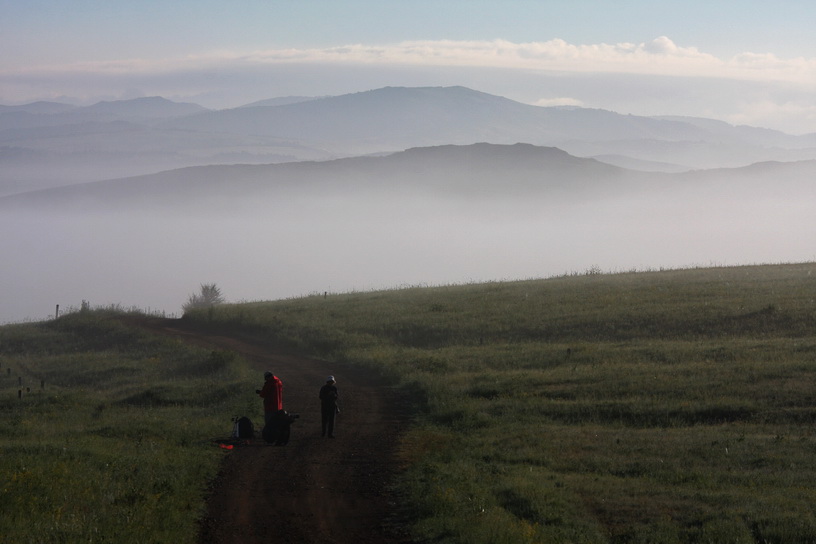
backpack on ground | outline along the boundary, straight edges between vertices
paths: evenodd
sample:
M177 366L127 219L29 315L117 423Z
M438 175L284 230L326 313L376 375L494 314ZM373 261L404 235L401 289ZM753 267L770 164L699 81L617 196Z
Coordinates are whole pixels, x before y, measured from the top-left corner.
M238 439L245 439L254 438L254 427L250 419L244 416L234 420L235 422L233 430L233 438Z

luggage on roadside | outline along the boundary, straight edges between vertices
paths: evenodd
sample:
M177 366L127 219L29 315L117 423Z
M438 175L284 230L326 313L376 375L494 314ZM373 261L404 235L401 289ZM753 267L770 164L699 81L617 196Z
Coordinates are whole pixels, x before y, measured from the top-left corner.
M291 432L291 424L300 416L291 414L284 410L279 410L274 417L262 430L262 437L266 443L282 446L288 444Z

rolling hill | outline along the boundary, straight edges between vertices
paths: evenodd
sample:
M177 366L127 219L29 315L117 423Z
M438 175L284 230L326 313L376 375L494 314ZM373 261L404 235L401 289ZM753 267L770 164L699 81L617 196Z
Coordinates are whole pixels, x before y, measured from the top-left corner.
M612 193L617 194L650 175L616 167L591 159L575 157L559 149L533 146L528 144L501 145L480 143L464 146L450 145L410 149L385 156L363 157L264 165L219 165L183 168L150 175L72 185L8 196L0 198L0 209L16 209L45 206L66 210L78 207L90 211L115 208L134 208L157 209L194 206L201 200L259 202L289 194L311 194L323 197L334 194L368 196L378 195L396 200L407 194L463 198L503 198L538 195L545 198L596 199Z
M94 211L101 209L159 209L196 207L201 200L258 203L288 195L314 195L319 198L335 195L377 196L396 201L407 195L419 195L437 198L483 199L541 198L549 201L584 202L621 197L630 193L653 194L681 191L691 196L733 191L735 196L801 198L808 199L815 196L816 161L764 162L738 168L723 168L672 173L644 172L616 166L594 159L577 157L557 148L521 144L505 145L479 143L468 145L446 145L417 148L380 156L354 157L324 161L306 161L260 165L216 165L182 168L148 175L77 184L0 197L0 209L53 207L63 210L78 208Z
M182 167L221 164L259 164L318 160L397 152L408 148L479 143L508 144L523 143L560 148L579 157L607 156L612 163L646 170L675 171L704 168L743 166L758 161L790 161L816 158L816 135L793 136L770 130L732 126L715 120L669 117L642 117L586 108L537 107L462 87L388 88L321 98L293 97L266 100L232 109L212 111L193 104L179 104L158 97L103 103L81 108L42 103L0 109L0 195L40 188L153 173Z
M732 126L719 121L676 117L642 117L595 109L532 106L462 87L407 88L388 87L369 91L305 101L273 107L253 107L207 112L169 121L167 127L208 131L221 130L238 135L248 133L291 138L342 154L360 154L385 151L398 151L409 147L480 142L510 144L519 142L570 149L581 142L615 151L645 160L665 159L650 155L648 142L667 142L690 155L696 143L715 145L722 156L719 163L714 157L699 154L691 167L737 166L760 160L776 158L783 148L794 150L816 147L816 135L804 137L787 135L771 130ZM802 156L815 157L812 148ZM761 148L769 148L763 153L755 154Z

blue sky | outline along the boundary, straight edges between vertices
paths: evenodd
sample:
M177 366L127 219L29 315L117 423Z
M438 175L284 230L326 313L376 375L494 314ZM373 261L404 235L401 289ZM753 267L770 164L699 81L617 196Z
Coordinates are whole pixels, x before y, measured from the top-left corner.
M799 133L816 131L816 63L816 4L802 1L582 1L515 1L453 0L397 2L378 0L194 1L0 0L0 104L16 104L45 99L78 103L158 95L215 108L232 107L273 96L342 94L390 85L462 85L536 105L569 104L643 115L697 115Z

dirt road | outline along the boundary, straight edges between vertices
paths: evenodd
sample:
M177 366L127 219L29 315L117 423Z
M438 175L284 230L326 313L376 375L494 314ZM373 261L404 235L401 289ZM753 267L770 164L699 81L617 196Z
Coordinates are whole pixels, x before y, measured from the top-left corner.
M238 353L258 371L258 389L263 383L263 370L270 370L284 381L284 409L301 417L292 425L291 441L285 446L269 446L259 437L247 444L235 447L226 456L208 502L208 513L201 523L199 542L203 544L305 543L314 544L392 544L409 542L400 529L397 514L397 502L389 487L396 469L395 453L398 437L408 420L408 411L395 389L387 387L378 377L346 365L276 353L271 346L255 340L205 334L188 327L182 320L151 318L140 323L156 332L175 336L199 345ZM321 438L318 392L328 375L336 376L342 413L338 414L334 439ZM254 421L258 436L262 423L261 398Z

